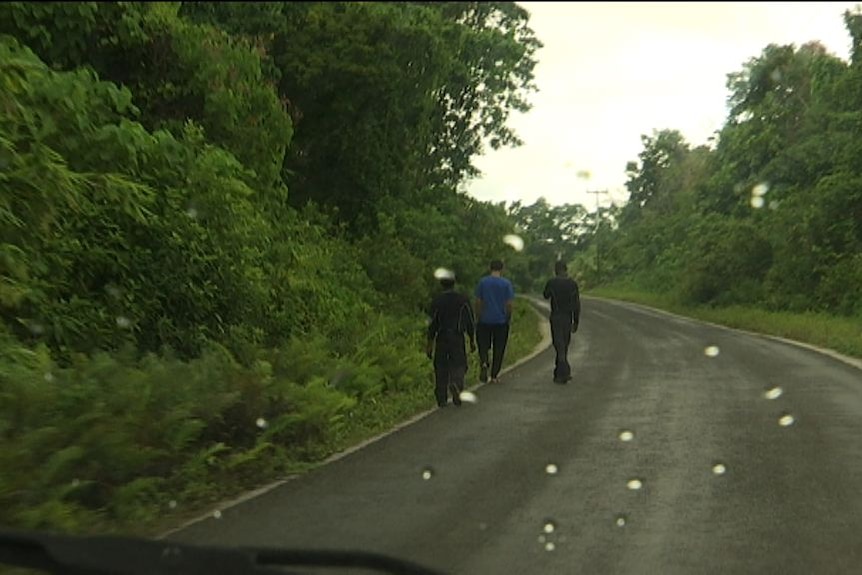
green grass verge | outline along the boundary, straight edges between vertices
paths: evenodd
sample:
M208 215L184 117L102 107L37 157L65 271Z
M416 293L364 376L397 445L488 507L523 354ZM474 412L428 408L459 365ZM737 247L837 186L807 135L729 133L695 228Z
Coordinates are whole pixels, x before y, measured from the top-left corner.
M644 292L629 288L613 287L602 287L584 293L589 295L638 303L690 317L734 328L781 337L829 349L851 356L862 358L862 320L817 313L774 312L753 307L737 306L718 308L688 306L680 304L667 295Z

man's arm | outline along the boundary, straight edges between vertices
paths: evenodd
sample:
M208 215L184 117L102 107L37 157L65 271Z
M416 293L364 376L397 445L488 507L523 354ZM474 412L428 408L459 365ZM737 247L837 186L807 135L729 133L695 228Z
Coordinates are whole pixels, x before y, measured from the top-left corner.
M471 352L475 350L476 346L475 339L475 322L470 304L469 299L465 298L464 304L462 305L461 312L462 316L461 318L463 327L469 338Z
M577 331L579 326L579 320L581 307L579 295L579 288L576 282L573 279L573 291L572 298L573 302L572 321L572 331L573 333Z
M507 296L506 307L507 322L510 322L513 314L513 304L515 296L513 284L509 280L507 288L508 290Z
M481 280L477 285L474 293L475 299L475 317L477 321L481 321L481 318L484 304L482 296L482 285Z
M546 300L551 298L552 293L551 290L551 282L549 279L546 283L544 288L543 295Z
M430 313L431 317L431 320L428 326L426 346L426 354L429 359L432 358L434 345L434 341L440 328L439 313L437 299L432 304Z

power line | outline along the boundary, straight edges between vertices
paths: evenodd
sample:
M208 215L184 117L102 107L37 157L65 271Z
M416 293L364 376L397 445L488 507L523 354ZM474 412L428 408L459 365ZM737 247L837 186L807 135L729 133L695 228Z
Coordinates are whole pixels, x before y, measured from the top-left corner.
M603 194L607 195L610 193L606 190L601 190L591 191L587 190L587 194L594 194L596 198L596 229L595 233L596 251L596 276L597 274L596 284L600 283L601 274L600 261L600 247L599 238L600 214L599 196Z

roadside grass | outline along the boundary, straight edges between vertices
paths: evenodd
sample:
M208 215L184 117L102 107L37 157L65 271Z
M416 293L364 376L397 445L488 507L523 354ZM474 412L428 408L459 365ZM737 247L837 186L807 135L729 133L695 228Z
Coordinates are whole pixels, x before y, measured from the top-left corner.
M806 313L774 312L753 307L733 306L719 308L687 306L680 304L667 294L654 294L626 287L618 287L610 286L587 291L584 295L609 298L641 304L725 326L759 333L777 336L833 350L853 357L862 358L862 319L856 318L839 317L820 313Z

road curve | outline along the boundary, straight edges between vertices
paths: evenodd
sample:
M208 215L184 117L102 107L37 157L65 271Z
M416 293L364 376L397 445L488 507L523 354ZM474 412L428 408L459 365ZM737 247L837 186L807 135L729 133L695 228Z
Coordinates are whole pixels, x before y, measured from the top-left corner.
M359 549L390 554L453 574L600 573L862 573L862 370L815 351L674 316L630 304L585 298L581 325L570 352L574 380L568 385L552 384L553 353L550 349L506 374L500 384L477 389L478 403L443 409L336 461L173 534L168 539L193 543L323 549Z

